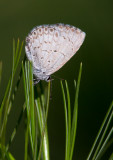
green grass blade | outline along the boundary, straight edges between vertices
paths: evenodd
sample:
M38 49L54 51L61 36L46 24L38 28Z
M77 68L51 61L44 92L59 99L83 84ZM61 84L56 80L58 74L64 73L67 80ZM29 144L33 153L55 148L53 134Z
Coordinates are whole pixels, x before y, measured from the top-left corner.
M17 67L19 63L19 61L21 56L22 48L23 48L23 42L21 43L20 50L19 49L17 50L18 52L16 53L17 54L15 59L15 70L14 70L14 74L15 74ZM19 40L18 41L19 42ZM18 45L19 45L19 44ZM18 53L18 54L17 53Z
M9 90L10 84L10 80L9 80L6 90L4 96L0 109L0 118L1 122L0 127L0 138L2 135L1 129L2 127L2 117L3 109L5 105L7 97Z
M37 113L38 117L37 115L39 124L40 131L42 134L42 127L44 122L43 121L43 116L41 106L40 98L37 98L37 100L35 100L35 102L37 110Z
M27 127L25 131L25 149L24 156L24 160L27 160L28 159L27 155L28 157L28 143L29 129L29 119L28 117L27 123ZM26 76L24 70L23 61L22 63L22 68L23 78L24 88L25 94L25 98L26 106L28 106L27 96L28 98L27 94L26 87L26 82L25 78ZM26 62L25 63L26 65Z
M112 112L109 118L104 130L98 145L94 154L93 158L94 160L99 150L104 138L106 133L111 121L113 116L113 112Z
M50 97L50 93L51 81L48 83L48 91L47 98L47 102L46 115L46 122L47 120L49 107Z
M27 103L27 97L26 88L25 75L23 63L23 60L22 63L22 67L23 79L24 86L25 94L25 99ZM26 103L26 105L27 105L27 104Z
M70 160L70 150L71 146L70 141L71 143L70 139L71 141L71 110L70 101L70 97L68 85L66 79L65 82L67 95L67 102L68 106L67 104L68 114L68 132L67 136L68 134L68 139L66 140L68 140L67 144L68 142L67 146L68 144L67 153L68 151L67 156L67 160Z
M10 112L12 105L11 100L11 96L13 85L14 77L15 73L14 75L14 68L15 70L14 66L15 54L15 42L13 39L13 59L12 72L11 76L9 80L8 85L6 90L5 95L3 99L0 111L0 119L4 119L3 120L3 121L1 125L0 138L3 144L5 143L5 134L7 121L9 112ZM4 109L4 117L2 118L1 115L2 117L3 107Z
M6 147L6 151L8 151L11 144L14 139L15 136L18 129L20 123L22 119L24 111L25 111L25 104L21 111L19 117L17 121L17 123L12 133L9 141Z
M109 133L101 148L98 153L95 159L96 160L101 157L100 156L102 153L103 155L103 149L104 151L105 146L107 143L113 132L113 126Z
M93 153L98 140L99 139L103 129L105 125L109 115L113 107L113 102L112 102L108 110L108 112L107 112L103 122L100 128L95 140L92 147L90 152L87 158L87 160L89 160L92 154Z
M47 126L47 119L49 106L50 94L50 83L49 81L48 88L47 101L46 110L44 114L43 111L44 113L42 105L40 104L44 103L42 104L46 103L44 102L41 103L41 99L38 97L36 101L35 99L35 102L37 110L37 114L39 126L40 131L41 135L41 142L39 152L38 158L36 159L40 160L42 151L41 152L43 146L43 156L44 160L49 160L49 143L48 139Z
M45 135L44 140L43 146L44 150L43 148L44 152L44 160L49 160L50 159L49 156L49 142L48 137L47 124L47 120L49 108L50 97L50 93L51 81L48 83L48 88L47 101L46 115L45 118L45 127L44 125L45 131L44 137ZM43 128L43 133L44 131L44 130Z
M14 68L15 64L14 66L15 62L15 51L16 53L15 48L15 40L13 38L13 57L12 70L12 75L13 77ZM18 43L18 42L17 41L17 43Z
M5 146L2 146L0 143L0 160L15 160L15 159L10 152L7 152Z
M29 125L30 121L30 117L29 115L27 122L27 127L25 131L25 149L24 156L24 160L28 160L28 144L29 140L28 142L29 137L28 139L29 135Z
M30 86L30 79L32 79L32 75L30 75L30 66L29 62L25 62L25 68L24 68L22 63L23 77L24 84L25 96L25 100L27 115L27 122L28 120L27 124L29 121L29 133L31 146L32 152L33 155L34 153L34 148L33 141L33 137L32 133L35 134L32 132L31 119L31 110L30 105L32 105L32 99L30 99L30 95L31 93L29 92L33 92L29 89L31 89ZM31 87L33 87L32 85ZM26 139L27 141L27 138Z
M109 159L109 160L113 160L113 151Z
M80 67L78 78L77 85L76 87L76 83L74 80L74 84L76 88L75 99L74 108L72 122L71 137L71 143L70 156L70 160L72 159L74 147L76 135L77 125L78 111L78 97L79 93L80 83L82 71L82 64L81 62Z
M65 118L66 134L66 141L65 139L66 142L65 147L66 145L65 150L65 160L67 160L68 154L68 120L67 115L68 117L67 113L67 109L66 100L63 84L61 80L61 86L63 97L64 104Z
M35 105L35 136L34 149L34 160L35 160L37 159L38 147L37 143L38 145L38 137L37 139L38 135L38 130L39 128L37 118L37 110Z
M31 121L31 132L32 136L33 146L34 148L35 136L35 119L34 112L35 114L34 107L34 90L33 77L32 65L30 64L29 81L30 79L30 93L29 97L30 107Z
M10 78L6 89L2 103L0 109L0 119L2 119L1 115L2 117L3 107L5 111L6 110L7 113L7 110L10 111L12 104L12 103L14 100L14 95L16 92L18 87L15 87L15 90L12 96L12 100L11 98L12 86L15 73L19 62L22 50L23 44L23 42L22 42L19 53L17 52L16 54L20 56L16 59L15 58L15 53L17 50L18 52L17 48L15 52L15 48L15 41L13 38L13 61L12 70L12 74ZM8 106L10 106L10 110L9 108L7 109L6 107L8 103ZM1 131L0 135L2 135L2 129L0 129ZM16 62L16 68L14 67L15 65L14 65ZM19 82L18 80L17 85L19 85L18 81ZM19 43L19 42L20 41L16 42ZM17 46L19 47L18 44Z
M6 156L7 156L7 160L15 160L15 159L9 151Z

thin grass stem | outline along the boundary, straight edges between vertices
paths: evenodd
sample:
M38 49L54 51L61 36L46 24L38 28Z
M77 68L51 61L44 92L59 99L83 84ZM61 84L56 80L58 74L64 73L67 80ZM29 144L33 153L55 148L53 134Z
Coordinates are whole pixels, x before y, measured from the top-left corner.
M68 155L66 154L68 154L67 149L68 151L68 122L67 118L68 120L67 115L67 107L65 94L63 85L62 81L60 81L61 83L61 87L63 96L64 106L65 116L65 120L66 134L66 139L65 140L66 142L65 147L66 145L65 150L65 160L67 160Z
M103 122L100 128L95 140L89 154L87 158L87 160L89 160L91 157L92 153L93 153L98 140L100 136L105 125L109 115L111 111L113 106L113 102L112 102L108 110L108 112L107 112Z
M80 65L79 75L78 76L77 87L76 85L76 81L74 81L75 89L76 87L75 99L74 107L73 114L72 124L71 135L71 140L69 141L71 141L70 156L70 160L72 160L73 153L75 141L76 136L77 126L78 112L78 99L80 84L82 72L82 62Z
M37 111L38 117L37 115L39 124L41 135L41 141L40 145L39 154L37 160L40 160L41 156L42 144L43 146L43 156L44 160L49 160L49 143L48 139L47 126L47 119L49 107L50 93L50 82L49 82L48 86L48 90L47 105L46 112L44 113L46 113L44 116L43 111L41 107L40 99L38 98L36 102L35 100L36 104Z
M67 133L68 136L67 141L68 139L67 146L68 144L67 153L67 160L71 159L70 158L70 148L71 148L70 144L71 146L70 142L71 136L70 138L71 134L71 112L70 99L69 89L68 86L67 81L65 81L66 90L67 94L67 101L68 105L67 103L68 117L67 116L68 120L68 135Z
M102 146L95 159L96 160L98 159L102 152L109 139L113 132L113 126L112 128L108 134L108 135L104 142Z

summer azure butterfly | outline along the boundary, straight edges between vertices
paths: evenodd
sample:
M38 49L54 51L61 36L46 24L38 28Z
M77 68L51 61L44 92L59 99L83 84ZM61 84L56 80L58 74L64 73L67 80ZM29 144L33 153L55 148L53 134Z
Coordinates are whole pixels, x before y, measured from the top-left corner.
M32 62L33 68L33 72L35 76L37 81L36 80L37 83L41 80L49 81L50 79L50 75L52 74L61 68L78 50L82 44L84 40L85 36L85 33L78 28L75 27L70 25L64 24L58 23L60 24L45 25L41 25L36 27L30 32L26 38L26 42L25 49L28 60Z

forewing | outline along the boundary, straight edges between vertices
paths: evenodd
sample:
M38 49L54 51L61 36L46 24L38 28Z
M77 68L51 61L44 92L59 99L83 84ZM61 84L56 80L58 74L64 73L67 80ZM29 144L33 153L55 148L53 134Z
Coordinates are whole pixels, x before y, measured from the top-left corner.
M42 71L40 72L45 72L46 75L50 75L58 70L75 54L80 47L83 42L86 34L79 29L69 25L59 24L55 24L57 25L45 25L37 27L31 31L31 32L27 38L26 39L27 42L26 49L27 56L30 61L32 61L34 67Z

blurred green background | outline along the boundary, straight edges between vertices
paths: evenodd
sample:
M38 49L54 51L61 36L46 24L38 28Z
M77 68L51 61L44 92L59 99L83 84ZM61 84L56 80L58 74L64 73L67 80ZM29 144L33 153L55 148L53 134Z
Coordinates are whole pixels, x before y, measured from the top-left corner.
M78 124L76 141L75 148L74 159L81 160L86 158L88 154L109 106L113 98L113 0L18 0L0 0L0 59L3 63L2 79L0 91L0 103L1 101L11 72L12 62L12 44L13 38L23 40L33 27L43 24L48 24L61 23L70 24L78 27L86 33L86 38L82 46L75 56L60 70L56 73L54 75L67 80L69 84L70 91L72 103L73 107L74 99L74 93L75 93L73 80L77 79L78 75L79 67L81 61L83 64L83 69L81 83L80 87L79 102ZM49 113L48 118L48 130L50 146L50 158L56 160L64 160L65 144L65 127L64 112L62 96L60 84L59 80L55 78L52 84L52 99L50 103ZM12 131L18 118L22 105L24 102L24 92L22 79L21 82L18 93L17 93L13 109L9 116L9 120L7 134L7 139L9 138ZM11 146L10 150L16 159L19 160L24 158L24 118L20 126L14 141ZM23 47L23 56L24 58L25 52ZM108 157L108 151L105 156ZM106 159L105 157L102 159Z

